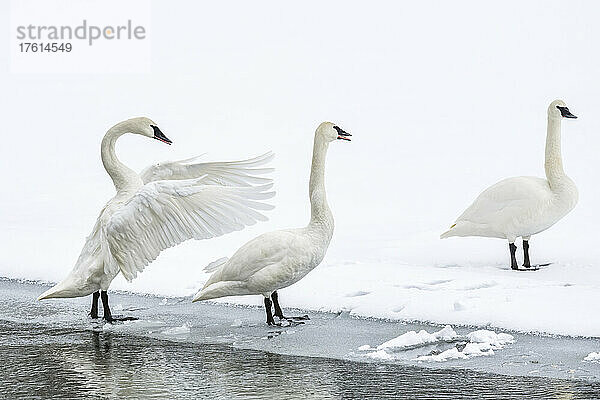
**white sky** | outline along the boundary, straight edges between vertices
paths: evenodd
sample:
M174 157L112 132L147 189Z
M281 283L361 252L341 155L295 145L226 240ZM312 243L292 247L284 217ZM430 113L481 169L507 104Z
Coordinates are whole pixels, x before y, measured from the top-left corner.
M596 242L600 200L598 159L600 94L599 6L593 1L512 1L394 2L308 1L303 3L155 1L150 6L152 21L148 28L151 51L150 74L10 74L8 30L0 34L0 105L2 112L0 215L2 248L0 275L57 280L70 271L102 205L113 195L113 187L100 162L99 143L106 129L122 119L143 115L152 118L175 144L170 147L136 136L122 138L117 149L123 162L139 170L151 162L208 153L207 159L237 159L275 150L276 210L269 214L271 221L221 239L171 249L146 271L148 282L158 282L174 270L181 271L173 285L187 283L186 273L194 273L208 262L231 253L246 240L269 229L304 225L308 219L307 186L313 131L322 120L333 121L354 135L351 143L333 143L327 165L328 196L337 224L328 260L392 257L400 262L456 262L473 257L484 262L502 262L507 256L504 242L474 239L439 241L437 237L483 189L502 178L517 175L542 175L547 105L556 98L562 98L579 120L563 122L563 151L566 171L580 187L580 204L567 218L537 239L545 257L598 261L600 250L588 246ZM7 24L10 2L1 2L0 15Z

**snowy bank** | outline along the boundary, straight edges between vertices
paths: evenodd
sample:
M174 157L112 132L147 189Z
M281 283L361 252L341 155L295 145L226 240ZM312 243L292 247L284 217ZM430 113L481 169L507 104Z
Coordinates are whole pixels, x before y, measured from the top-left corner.
M297 284L280 291L280 300L284 306L328 312L347 312L358 317L370 317L408 321L420 321L441 324L464 325L500 328L524 332L537 332L566 335L600 337L600 319L594 317L600 314L600 281L597 268L591 265L554 264L534 272L514 272L504 265L480 266L438 265L399 265L395 263L341 263L322 265ZM260 296L222 298L218 302L258 305L263 304Z

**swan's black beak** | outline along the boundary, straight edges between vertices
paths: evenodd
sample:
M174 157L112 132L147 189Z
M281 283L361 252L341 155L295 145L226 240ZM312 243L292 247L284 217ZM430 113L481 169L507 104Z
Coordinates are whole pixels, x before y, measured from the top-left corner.
M562 117L567 118L577 119L577 116L573 115L567 107L565 107L557 106L557 107L561 113Z
M338 135L337 139L340 140L352 141L351 140L351 139L347 137L352 136L351 134L346 132L337 126L332 127L337 131Z
M164 135L160 129L156 126L155 125L151 125L154 131L154 135L153 138L155 139L163 142L170 145L172 144L172 141Z

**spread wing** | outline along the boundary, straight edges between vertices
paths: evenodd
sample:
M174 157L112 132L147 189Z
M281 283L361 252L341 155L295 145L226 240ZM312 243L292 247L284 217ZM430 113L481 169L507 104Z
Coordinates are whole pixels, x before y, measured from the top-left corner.
M205 176L205 183L210 183L229 186L239 186L262 185L269 183L272 180L256 175L261 175L272 172L273 168L260 168L273 159L274 155L271 151L260 156L245 160L225 162L210 162L200 163L196 162L201 156L195 157L190 159L170 162L163 162L150 166L143 170L140 175L144 183L147 183L160 180L175 180L190 179Z
M268 192L272 184L257 186L236 187L211 184L212 180L208 175L196 179L180 180L165 180L150 182L141 187L121 208L113 213L106 225L106 234L110 252L126 279L131 280L159 255L161 251L189 239L205 239L220 236L267 219L260 211L273 209L272 206L261 201L274 196L274 192Z

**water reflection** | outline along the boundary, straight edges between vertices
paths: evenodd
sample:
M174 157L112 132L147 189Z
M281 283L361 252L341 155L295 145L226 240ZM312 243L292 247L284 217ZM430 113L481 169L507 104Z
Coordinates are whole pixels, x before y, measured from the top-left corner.
M377 364L366 364L327 359L296 357L236 349L226 346L176 343L105 332L76 331L0 322L0 359L4 361L0 373L1 393L9 398L44 398L195 399L201 398L220 399L304 398L319 399L385 398L496 399L517 399L528 398L561 399L594 398L600 396L600 384L541 378L508 377L457 370L438 370Z

